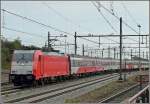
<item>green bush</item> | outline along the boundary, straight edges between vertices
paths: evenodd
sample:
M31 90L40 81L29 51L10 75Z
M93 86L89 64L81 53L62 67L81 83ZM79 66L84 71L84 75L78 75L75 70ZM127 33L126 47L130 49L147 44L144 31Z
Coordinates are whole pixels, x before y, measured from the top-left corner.
M6 39L2 39L1 42L1 61L2 69L10 69L11 65L12 55L14 50L19 49L31 49L29 50L35 49L39 49L41 48L31 45L33 46L26 46L22 45L20 40L19 39L18 37L17 39L16 39L13 41L9 41Z

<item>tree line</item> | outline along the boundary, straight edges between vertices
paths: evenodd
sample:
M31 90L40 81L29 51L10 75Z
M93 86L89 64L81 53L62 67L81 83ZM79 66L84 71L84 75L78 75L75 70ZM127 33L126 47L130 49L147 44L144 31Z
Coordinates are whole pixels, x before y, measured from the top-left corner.
M2 69L10 69L11 65L11 62L14 49L15 50L40 50L38 49L42 50L41 49L40 47L33 46L35 45L27 46L23 45L19 39L19 38L14 39L16 40L10 41L4 38L2 39L1 40L1 61Z

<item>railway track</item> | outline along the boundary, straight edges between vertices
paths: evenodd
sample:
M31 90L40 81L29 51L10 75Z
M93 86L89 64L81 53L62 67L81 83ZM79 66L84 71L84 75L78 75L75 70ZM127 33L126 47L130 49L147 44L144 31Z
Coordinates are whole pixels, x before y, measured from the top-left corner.
M136 84L132 86L117 93L107 98L102 99L104 100L99 101L99 103L113 103L111 102L116 103L120 103L121 101L120 100L122 99L117 100L119 101L114 100L120 98L120 96L125 95L127 93L131 92L132 90L137 88L138 86L139 88L139 84ZM125 99L123 98L122 98L123 100Z
M31 87L15 87L11 84L10 83L7 85L3 85L1 89L1 95L4 96L8 94L16 93L24 91L30 89L34 89ZM59 83L56 82L51 82L51 83L44 85L46 86L53 85L57 85ZM70 82L78 80L79 79L72 79L68 80L65 81ZM38 86L35 88L39 88L44 86ZM58 82L61 83L65 83L61 81L62 82ZM87 76L87 78L88 78L88 77Z
M81 89L81 88L95 84L101 82L111 79L118 76L118 74L111 74L113 75L109 75L102 77L104 78L98 78L90 81L82 82L75 84L64 87L51 89L50 90L41 92L42 93L28 95L23 97L19 97L14 99L10 99L4 102L8 103L23 102L35 103L40 102L49 98L52 98L66 93L77 90L77 89Z
M1 85L1 91L5 91L13 88L13 84L10 84L6 85Z
M13 89L13 84L9 82L4 82L2 83L1 84L1 92L2 92Z
M1 94L2 96L8 94L14 93L18 91L22 91L22 88L21 90L22 87L9 87L11 88L3 89L1 92Z
M1 83L1 86L8 85L11 83L9 82L5 82Z

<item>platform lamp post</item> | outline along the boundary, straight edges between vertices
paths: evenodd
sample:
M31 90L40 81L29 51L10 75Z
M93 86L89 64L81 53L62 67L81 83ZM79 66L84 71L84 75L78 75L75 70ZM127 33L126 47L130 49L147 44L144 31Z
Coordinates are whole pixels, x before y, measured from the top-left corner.
M140 31L141 25L137 25L139 29L139 71L141 71L140 68L140 62L141 64L140 59L140 43L141 45L140 40L140 33L141 29Z
M141 73L142 75L141 64L140 51L140 43L141 45L140 40L141 29L141 25L140 24L136 26L139 28L139 68L140 80L140 91L142 88L142 76Z
M141 71L140 68L140 63L141 65L140 58L140 43L141 45L140 40L140 35L141 29L141 25L137 25L139 29L139 71Z

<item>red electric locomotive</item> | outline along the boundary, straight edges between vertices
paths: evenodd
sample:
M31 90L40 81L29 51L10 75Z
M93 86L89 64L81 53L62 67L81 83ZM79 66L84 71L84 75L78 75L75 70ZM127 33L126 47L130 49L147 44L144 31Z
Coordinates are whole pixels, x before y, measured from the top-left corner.
M53 54L48 53L44 53L39 50L15 50L13 56L11 68L10 80L15 84L13 85L31 84L36 81L38 82L42 82L46 80L49 80L50 78L64 76L68 76L70 72L69 58L67 55Z

